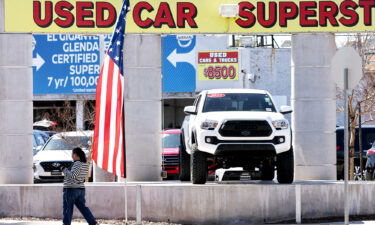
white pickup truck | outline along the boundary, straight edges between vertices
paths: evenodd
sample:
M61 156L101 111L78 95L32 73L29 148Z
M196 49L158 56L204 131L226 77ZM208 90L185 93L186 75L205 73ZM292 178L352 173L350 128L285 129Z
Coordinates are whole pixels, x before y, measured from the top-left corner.
M184 124L181 137L182 141L180 157L180 181L187 181L191 179L194 184L203 184L207 181L208 167L212 169L242 167L248 172L260 171L261 180L274 180L275 167L277 171L277 179L279 183L292 183L294 178L294 161L290 126L284 115L292 112L292 108L288 106L282 106L276 110L271 96L267 91L247 89L217 89L203 91L198 95L193 106L186 106L183 111L191 117Z

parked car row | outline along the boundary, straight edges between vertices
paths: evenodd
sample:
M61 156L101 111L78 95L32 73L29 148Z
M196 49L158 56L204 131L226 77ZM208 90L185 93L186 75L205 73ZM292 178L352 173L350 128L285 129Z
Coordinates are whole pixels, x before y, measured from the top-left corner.
M34 158L34 178L35 182L63 182L63 174L59 169L61 166L70 167L72 163L71 154L71 150L75 147L81 147L88 156L93 132L91 131L86 131L66 132L55 134L51 138L43 131L35 131L35 142L40 144ZM163 153L162 157L163 161L163 168L168 174L168 179L178 179L179 171L179 157L180 139L181 131L178 129L174 129L170 130L166 130L162 132L163 140Z
M59 182L63 181L63 174L59 167L63 166L69 168L73 162L71 156L73 148L77 147L81 147L88 157L91 140L93 135L93 131L76 131L74 132L65 132L56 134L51 137L34 157L34 180L37 182Z
M88 156L93 134L92 131L58 133L50 131L33 130L33 137L34 173L35 182L61 182L63 179L63 173L58 169L62 166L68 167L72 164L71 151L74 147L82 147ZM191 138L196 138L188 135L191 113L185 117L181 129L169 129L162 131L162 141L163 145L162 158L162 168L167 174L166 179L171 179L190 180L190 156L185 150L188 144L191 149ZM358 127L356 130L355 155L355 179L363 179L366 175L366 179L371 180L375 178L374 174L375 170L375 126L364 126L362 129L362 142L363 150L362 155L364 171L360 175L360 161L359 146ZM339 126L336 130L337 143L336 147L337 157L337 179L343 179L344 139L344 128ZM207 175L214 174L218 166L217 161L207 160L205 167ZM238 177L241 176L238 166L235 170L227 170L234 174ZM218 178L224 179L225 171L219 171L220 173L216 174ZM234 126L229 130L233 133ZM263 169L261 166L259 172ZM206 137L205 141L209 141Z
M338 180L344 179L344 128L339 126L336 130L336 138L337 146L336 144L337 156L337 176ZM362 155L364 170L367 160L367 154L368 150L374 148L375 136L375 126L362 126ZM356 128L355 147L354 145L355 151L355 179L357 180L365 175L366 171L361 176L360 171L360 163L359 140L359 133L358 128Z
M33 166L34 170L34 182L63 182L63 173L59 169L61 166L70 167L73 162L71 158L71 150L75 147L81 147L88 156L93 134L93 131L83 131L56 133L50 137L45 131L34 130L34 162ZM178 129L174 129L170 130L166 130L162 132L163 140L163 153L162 157L163 161L163 168L168 174L168 179L178 179L179 171L179 157L180 139L181 131Z

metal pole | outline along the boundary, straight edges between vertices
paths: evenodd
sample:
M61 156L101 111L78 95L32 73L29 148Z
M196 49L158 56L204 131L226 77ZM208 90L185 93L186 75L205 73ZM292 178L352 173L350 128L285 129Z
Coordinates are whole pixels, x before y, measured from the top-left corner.
M125 88L125 73L124 71L123 82L123 140L124 148L123 146L124 162L124 166L125 186L125 220L127 225L128 219L128 205L127 184L127 167L126 158L127 160L126 153L126 136L125 127L126 129L125 122L125 97L126 93Z
M301 224L302 223L302 219L301 204L301 186L302 185L298 184L295 186L296 192L296 222L297 224Z
M348 187L348 159L349 161L348 152L348 129L349 125L348 116L348 68L344 68L344 82L345 102L345 108L344 112L345 116L344 137L344 217L345 225L349 225L349 208Z
M138 225L142 225L142 204L141 206L142 196L141 185L137 185L136 188L136 224Z
M125 121L125 75L124 73L123 80L123 140L124 148L123 152L124 156L124 166L125 186L124 191L125 191L124 195L125 193L125 221L127 225L128 219L128 204L127 183L127 169L126 164L127 166L126 159L127 159L126 154L126 145Z
M364 180L363 167L363 154L362 137L362 126L361 109L361 105L359 102L359 119L358 117L359 123L359 132L358 136L359 140L358 139L359 143L359 149L360 165L360 172L362 180Z
M128 221L128 202L127 187L127 178L125 178L125 187L124 189L125 193L123 194L125 194L124 198L125 196L125 202L124 200L125 204L125 221L127 225Z

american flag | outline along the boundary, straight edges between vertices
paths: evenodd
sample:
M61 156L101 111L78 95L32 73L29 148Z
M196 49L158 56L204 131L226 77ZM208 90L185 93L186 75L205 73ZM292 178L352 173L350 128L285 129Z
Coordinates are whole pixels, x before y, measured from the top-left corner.
M126 15L129 9L129 0L124 0L121 12L118 18L115 30L104 60L99 77L96 92L96 114L92 157L95 163L102 169L121 177L125 177L125 154L124 121L123 97L124 89L123 83L124 79L123 56L123 50L125 34L126 20Z

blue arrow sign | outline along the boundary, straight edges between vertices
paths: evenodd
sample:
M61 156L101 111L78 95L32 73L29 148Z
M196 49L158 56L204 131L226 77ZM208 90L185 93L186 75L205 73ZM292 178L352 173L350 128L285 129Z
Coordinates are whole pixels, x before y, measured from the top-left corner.
M196 86L196 35L168 35L162 38L162 63L163 85L163 92L195 92Z

